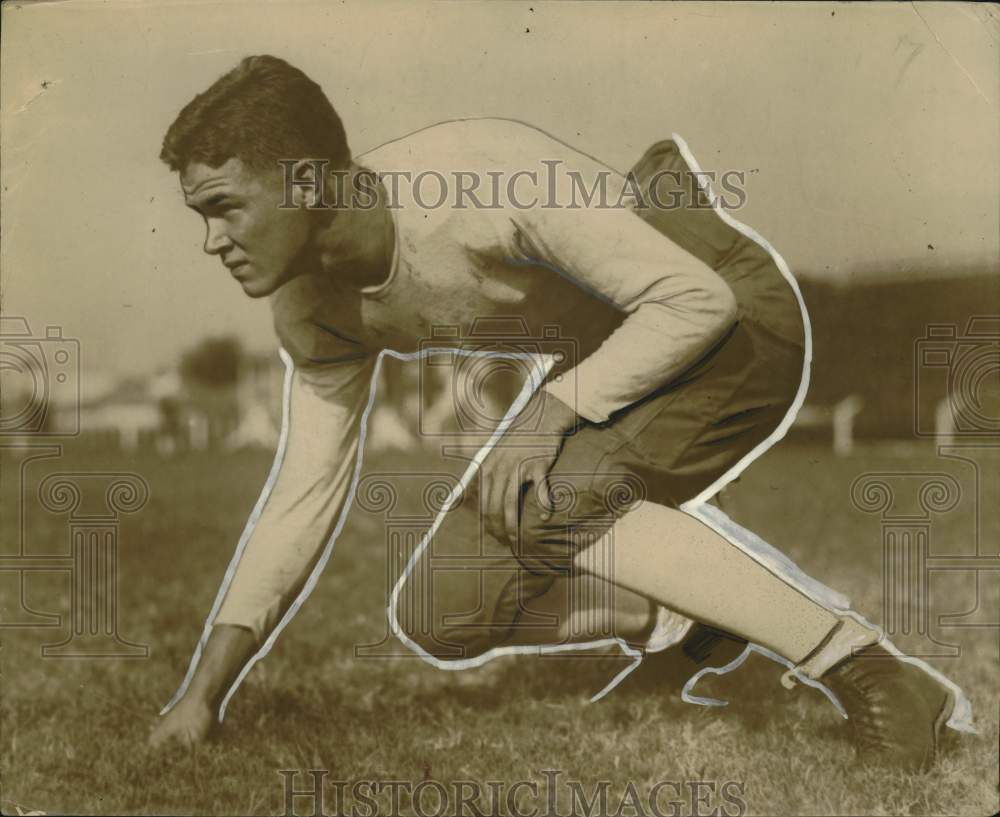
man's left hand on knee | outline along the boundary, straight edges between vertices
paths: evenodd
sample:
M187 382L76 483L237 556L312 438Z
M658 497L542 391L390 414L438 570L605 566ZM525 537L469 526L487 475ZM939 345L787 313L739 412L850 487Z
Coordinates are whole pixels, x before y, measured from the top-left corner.
M538 390L517 417L526 416L532 423L531 441L542 444L528 447L518 444L520 437L507 435L501 438L487 456L481 467L481 481L485 530L505 542L514 544L517 534L519 506L524 489L532 484L538 492L538 502L543 511L543 518L552 505L547 479L549 473L559 454L564 436L576 429L578 417L570 408L556 398L547 395L543 390Z

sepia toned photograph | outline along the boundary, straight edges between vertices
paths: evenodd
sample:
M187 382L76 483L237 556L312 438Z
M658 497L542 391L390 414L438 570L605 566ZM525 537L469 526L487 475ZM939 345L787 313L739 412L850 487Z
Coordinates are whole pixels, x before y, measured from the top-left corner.
M0 813L496 817L742 817L746 815L992 815L1000 809L1000 19L995 4L958 3L192 0L42 0L3 3L0 69Z

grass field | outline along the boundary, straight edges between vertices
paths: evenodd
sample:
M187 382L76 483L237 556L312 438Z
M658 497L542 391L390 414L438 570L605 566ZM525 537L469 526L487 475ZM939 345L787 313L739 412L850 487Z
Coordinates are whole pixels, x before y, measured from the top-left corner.
M269 469L269 454L249 453L230 456L193 455L168 461L107 455L66 456L59 470L128 470L141 474L152 487L147 507L121 524L120 633L151 648L146 660L71 660L40 657L40 644L61 640L63 630L2 630L2 810L6 815L34 809L50 813L275 814L284 812L281 769L323 768L336 780L481 781L544 780L544 770L559 770L591 792L600 780L610 781L609 811L614 814L630 781L643 794L658 781L676 781L659 803L664 814L738 813L732 801L691 797L695 781L734 782L749 815L993 814L998 808L998 628L940 629L938 639L960 645L961 656L933 661L966 690L973 703L979 736L963 735L958 747L925 776L908 776L859 767L851 760L841 719L821 695L805 687L788 692L777 683L782 668L756 656L730 676L707 679L698 691L731 699L727 709L708 709L682 703L669 683L657 695L616 693L593 705L585 703L617 667L613 660L507 658L469 672L447 673L410 659L365 660L354 658L354 645L378 641L385 631L383 566L365 555L383 547L384 533L374 516L355 513L314 596L231 702L220 739L194 752L149 753L143 744L150 725L181 679L238 534ZM878 517L853 508L849 486L861 472L960 472L958 466L908 451L870 450L836 460L826 448L787 443L761 459L725 497L726 512L790 554L814 576L850 594L858 610L877 620L881 614L881 536ZM974 528L969 487L958 508L933 519L932 551L969 552ZM933 585L936 612L955 613L972 609L977 593L971 572L951 572ZM27 532L34 552L65 550L66 518L36 514ZM68 587L41 575L27 586L32 608L65 611ZM998 618L997 573L982 575L979 611L968 620L988 623ZM983 514L981 537L995 553L1000 534L995 517ZM555 810L538 801L538 815L573 813L562 788ZM439 813L434 794L428 794L424 813ZM4 541L17 534L5 511ZM7 617L17 598L6 595L2 605Z

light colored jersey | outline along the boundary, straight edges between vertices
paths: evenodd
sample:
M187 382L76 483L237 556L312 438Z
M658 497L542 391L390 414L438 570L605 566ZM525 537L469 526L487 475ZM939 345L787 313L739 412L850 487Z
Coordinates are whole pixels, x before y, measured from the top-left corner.
M288 411L288 437L276 482L251 535L215 622L248 626L260 641L272 630L308 577L341 514L357 455L361 416L369 397L374 360L383 347L408 352L432 345L436 333L454 330L467 337L481 319L510 318L536 339L557 336L571 356L544 388L589 421L599 422L674 379L722 338L736 320L737 301L720 275L631 212L624 178L592 158L527 125L508 120L478 119L442 123L385 145L356 159L361 166L382 174L391 201L396 243L387 280L359 290L317 274L295 278L272 296L275 327L282 345L295 363ZM480 179L475 201L458 190Z

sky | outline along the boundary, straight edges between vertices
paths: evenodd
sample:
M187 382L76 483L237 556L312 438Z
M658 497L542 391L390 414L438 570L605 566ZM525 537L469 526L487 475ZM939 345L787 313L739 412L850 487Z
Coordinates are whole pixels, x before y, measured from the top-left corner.
M875 275L918 276L976 269L997 274L1000 177L998 125L1000 14L989 4L828 4L361 2L97 2L3 3L0 136L2 147L0 294L4 316L25 316L36 336L52 325L79 341L85 366L138 374L163 365L207 335L237 334L251 350L276 349L267 300L248 300L217 259L203 255L200 217L183 207L177 179L157 158L164 132L183 105L246 55L266 52L285 58L318 81L339 111L356 154L434 122L469 116L505 116L530 122L618 169L627 169L654 142L678 132L705 169L745 171L747 204L734 215L770 240L797 274L848 283Z

